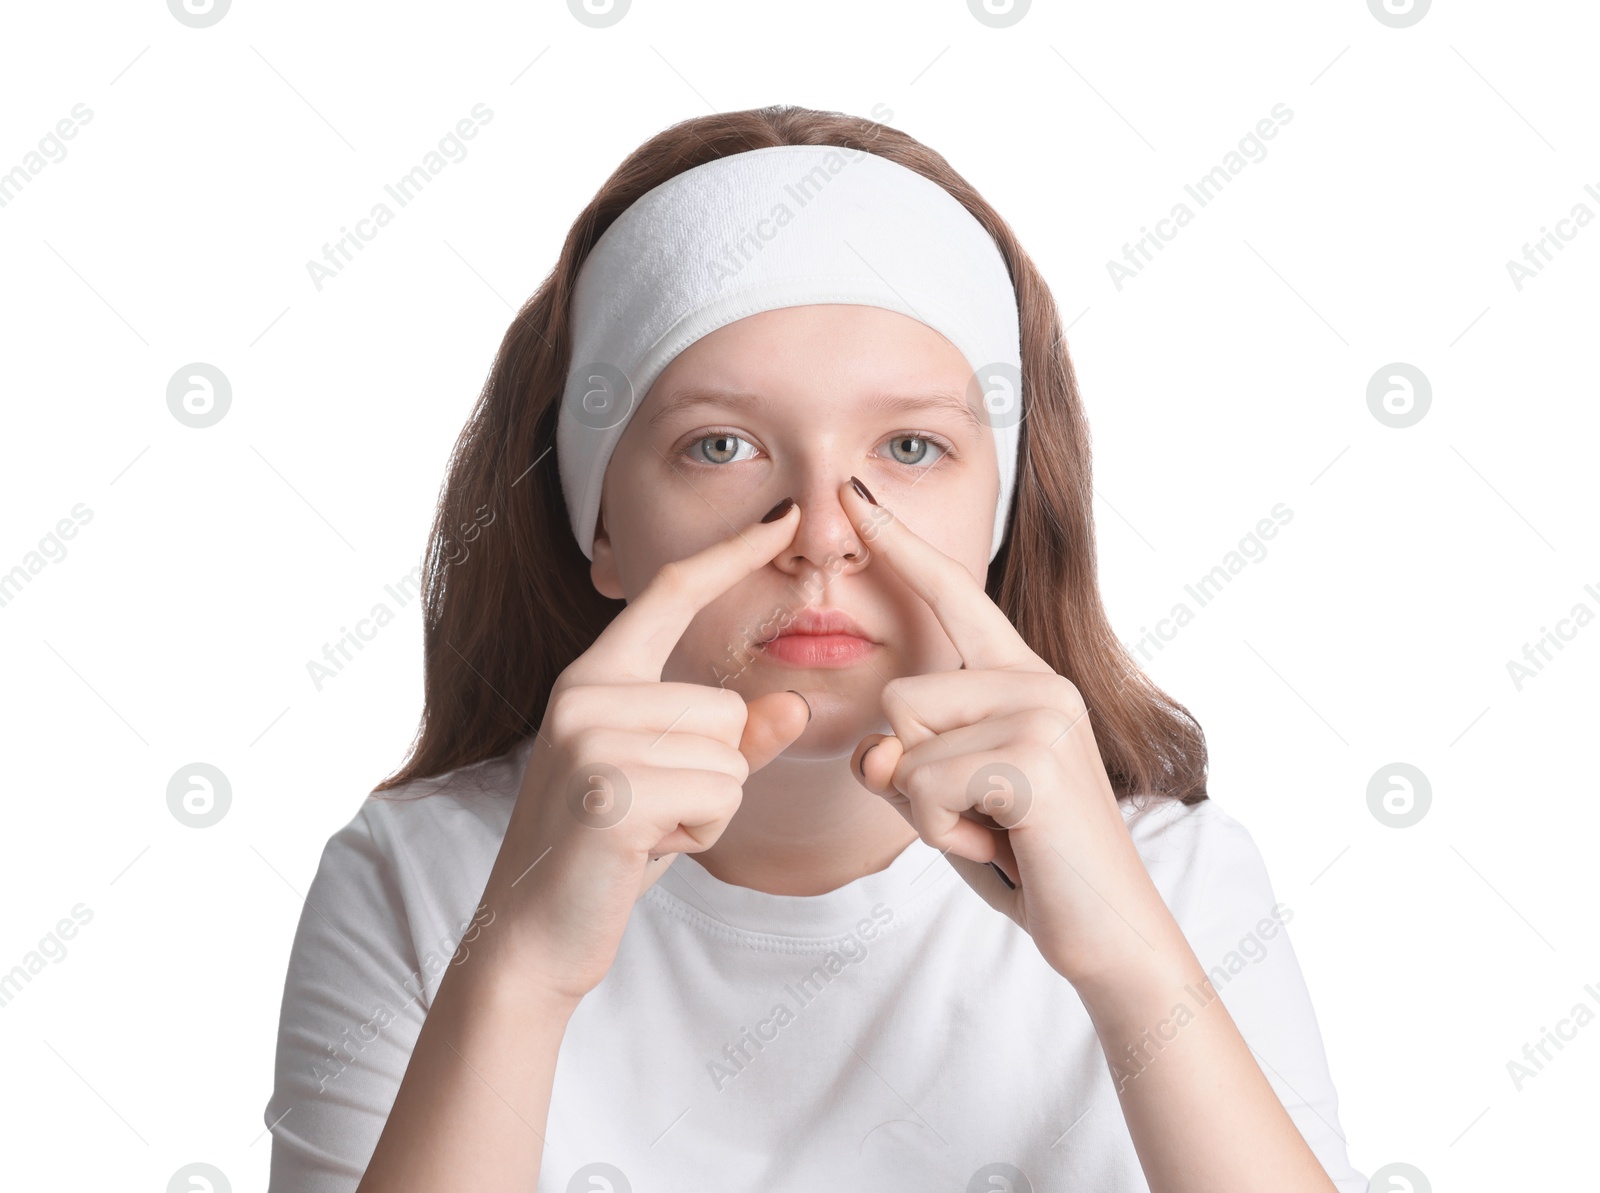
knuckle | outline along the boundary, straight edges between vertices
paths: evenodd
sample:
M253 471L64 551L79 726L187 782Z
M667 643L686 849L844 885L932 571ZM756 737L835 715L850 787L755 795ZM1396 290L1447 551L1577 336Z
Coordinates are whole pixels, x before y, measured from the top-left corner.
M700 698L711 715L710 733L727 744L738 743L748 720L748 704L739 693L729 688L706 688Z
M1029 739L1047 743L1055 743L1074 724L1074 717L1069 711L1056 707L1038 707L1027 711L1024 721L1026 735Z
M886 709L892 705L902 705L908 703L909 691L911 685L907 677L898 676L891 679L884 684L882 702Z
M607 740L610 735L608 731L600 727L589 725L584 725L575 729L566 739L570 756L580 764L600 760L604 760L608 757ZM615 755L616 751L612 750L608 754Z
M686 597L689 577L682 561L673 560L662 564L648 585L673 603Z
M929 797L934 790L928 768L918 765L907 768L899 767L891 778L891 784L915 803Z
M728 751L728 761L729 773L741 790L750 773L749 761L741 751L732 747L726 747Z
M1058 698L1058 705L1068 713L1069 720L1075 720L1086 712L1086 703L1079 688L1069 679L1063 676L1057 676L1059 693Z
M1031 786L1038 778L1057 762L1047 746L1039 744L1026 744L1013 753L1013 764L1021 775L1023 784Z
M719 818L730 818L741 804L743 796L742 782L725 773L715 772L706 784L707 792Z
M581 722L576 707L577 699L574 688L553 690L549 700L545 720L551 737L560 740L568 739L580 726Z

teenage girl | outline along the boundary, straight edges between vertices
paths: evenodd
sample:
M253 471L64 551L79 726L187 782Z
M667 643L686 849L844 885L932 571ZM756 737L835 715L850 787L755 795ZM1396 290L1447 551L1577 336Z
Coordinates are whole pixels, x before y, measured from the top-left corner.
M410 758L327 843L289 959L272 1100L272 1191L871 1190L1364 1191L1349 1161L1314 1013L1260 854L1246 831L1207 797L1201 728L1133 664L1110 627L1097 590L1088 432L1056 308L1042 277L999 216L940 156L898 130L841 114L772 107L690 120L656 135L622 163L574 224L555 270L514 320L453 458L425 563L426 706Z

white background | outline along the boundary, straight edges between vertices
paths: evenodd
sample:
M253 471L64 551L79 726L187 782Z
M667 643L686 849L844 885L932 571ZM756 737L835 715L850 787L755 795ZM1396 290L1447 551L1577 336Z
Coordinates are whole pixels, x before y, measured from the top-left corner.
M1441 3L1411 28L1388 28L1360 2L1038 6L1011 29L987 28L960 3L638 4L613 28L587 28L559 4L236 4L215 26L194 30L152 1L8 6L0 46L0 172L16 166L80 102L93 118L0 212L4 382L0 571L9 571L81 502L93 518L0 612L7 829L0 847L0 973L18 963L80 902L94 917L0 1012L8 1187L161 1189L184 1163L215 1163L238 1190L264 1185L270 1145L264 1120L287 949L323 844L402 757L420 711L420 624L415 601L320 692L305 665L418 564L447 456L512 313L548 272L572 220L625 153L676 119L782 101L879 117L941 151L1010 221L1056 294L1093 427L1102 586L1118 633L1131 643L1281 501L1294 513L1270 547L1150 661L1149 672L1203 723L1212 751L1211 795L1250 829L1266 858L1320 1018L1354 1164L1413 1163L1437 1189L1547 1188L1592 1169L1600 1025L1584 1026L1519 1092L1506 1065L1582 1002L1600 1010L1600 954L1593 925L1597 780L1592 751L1600 623L1586 626L1520 691L1506 665L1579 603L1600 614L1594 484L1597 220L1518 291L1505 265L1581 201L1600 216L1593 67L1600 25L1590 4ZM441 175L320 292L305 268L479 102L494 118ZM1280 102L1294 115L1255 161L1119 291L1106 267ZM196 360L223 370L234 392L226 418L196 431L167 411L167 380ZM1390 362L1409 362L1432 382L1432 407L1413 427L1386 427L1367 408L1367 381ZM1368 780L1398 760L1429 777L1433 805L1414 828L1387 827L1367 807ZM168 813L168 778L202 760L231 780L230 812L203 832Z

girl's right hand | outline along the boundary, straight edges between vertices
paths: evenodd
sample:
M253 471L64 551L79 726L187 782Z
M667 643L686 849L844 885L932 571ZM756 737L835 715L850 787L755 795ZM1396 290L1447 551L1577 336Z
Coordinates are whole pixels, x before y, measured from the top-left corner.
M604 977L614 958L634 903L665 871L679 852L700 852L715 843L740 805L743 781L798 739L810 718L809 704L795 692L774 692L749 702L728 688L660 681L668 656L698 611L789 545L800 522L796 505L778 519L750 526L688 558L664 565L646 587L558 677L552 689L502 844L485 888L483 911L490 913L471 951L507 960L521 980L538 981L546 993L576 1003Z

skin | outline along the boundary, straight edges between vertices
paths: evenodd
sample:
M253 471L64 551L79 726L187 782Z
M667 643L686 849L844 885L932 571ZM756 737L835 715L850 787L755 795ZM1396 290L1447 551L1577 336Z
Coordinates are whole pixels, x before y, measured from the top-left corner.
M701 610L670 655L661 679L716 685L719 672L737 671L728 644L748 641L775 608L807 604L795 594L818 593L809 603L843 609L882 647L874 656L847 670L795 668L759 655L723 685L748 699L796 688L811 705L811 722L784 754L747 778L741 807L716 844L694 856L714 876L729 883L789 896L823 893L886 866L918 835L890 805L867 795L849 767L851 755L865 733L889 730L881 705L883 685L894 677L957 669L962 661L930 608L892 570L872 566L836 489L851 475L980 579L986 574L999 475L991 429L982 420L942 407L873 415L864 407L867 395L964 395L971 369L954 345L924 323L882 308L833 304L771 310L739 320L698 340L670 362L630 421L607 468L591 572L596 588L607 597L635 599L663 563L693 555L791 496L801 506L801 525L780 556ZM756 409L698 403L651 424L666 400L690 388L760 395ZM691 451L710 433L737 433L737 446L711 441L724 463L697 462ZM917 430L944 440L950 449L904 443Z
M557 1055L572 1013L608 970L637 898L684 849L722 881L779 894L819 894L884 868L917 836L939 850L977 893L1028 932L1043 956L1082 999L1108 1058L1121 1061L1129 1044L1149 1057L1136 1076L1113 1080L1140 1162L1153 1193L1325 1193L1333 1189L1217 997L1157 1049L1149 1034L1208 980L1136 852L1107 779L1079 692L1035 655L982 589L999 478L988 428L956 410L872 411L870 395L965 394L968 368L954 348L920 322L889 311L838 304L767 311L718 329L675 358L634 414L607 469L591 573L598 591L629 604L557 681L480 908L484 924L443 975L360 1191L526 1190L539 1170ZM728 652L795 596L849 613L882 648L847 669L795 668L758 655L729 669ZM611 758L632 783L627 814L595 832L567 801L596 758ZM1018 768L1026 795L1000 799L968 780L997 760ZM675 395L689 388L757 395L754 405L669 410ZM696 467L682 451L716 432L743 441ZM770 524L758 520L787 496L798 504ZM915 443L918 432L951 445L946 457ZM855 492L850 476L867 484L877 505Z

